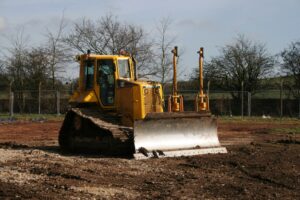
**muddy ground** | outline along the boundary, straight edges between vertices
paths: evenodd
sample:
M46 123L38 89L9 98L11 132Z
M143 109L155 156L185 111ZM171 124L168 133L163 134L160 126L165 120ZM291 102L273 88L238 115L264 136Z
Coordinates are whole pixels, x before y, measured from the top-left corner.
M221 143L227 147L229 153L220 155L206 155L191 157L139 160L135 160L123 158L110 158L93 155L70 155L62 154L57 145L57 134L62 122L28 122L0 123L0 199L134 199L300 199L300 135L289 132L273 131L275 127L279 130L292 127L300 127L300 122L296 120L283 122L254 122L236 123L223 121L219 123L219 134Z

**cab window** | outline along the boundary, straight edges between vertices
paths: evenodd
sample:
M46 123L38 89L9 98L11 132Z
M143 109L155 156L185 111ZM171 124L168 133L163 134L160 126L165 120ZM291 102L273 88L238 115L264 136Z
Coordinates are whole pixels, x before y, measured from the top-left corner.
M84 80L85 84L85 88L87 89L91 89L93 88L94 80L94 61L92 60L87 60L85 63L84 70L85 82Z
M115 67L112 59L101 59L97 61L98 65L98 83L100 87L100 98L103 105L107 106L112 105L114 104L115 92L115 77L114 75Z
M120 59L118 60L119 72L119 76L122 78L132 78L130 77L130 73L129 60L127 59Z

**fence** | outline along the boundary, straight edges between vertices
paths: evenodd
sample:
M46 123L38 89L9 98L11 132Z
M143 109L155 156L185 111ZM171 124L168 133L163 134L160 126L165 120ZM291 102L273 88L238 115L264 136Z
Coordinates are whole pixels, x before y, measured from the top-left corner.
M13 116L13 113L19 113L21 114L25 113L34 114L58 114L65 113L68 107L68 100L72 92L68 91L40 90L27 90L25 91L1 92L0 93L0 113L9 113Z
M210 91L209 94L211 112L216 115L253 116L268 116L279 117L283 116L290 117L300 117L300 100L292 96L289 91L283 90L266 90L264 91L247 92L231 91ZM68 100L71 94L71 91L64 91L42 90L32 90L28 91L12 91L14 92L4 91L0 92L0 113L19 113L42 114L58 114L65 113L68 107ZM194 102L197 91L195 90L182 90L178 92L184 96L184 104L185 110L190 111L194 110ZM165 99L167 99L168 94L164 94L166 95Z
M239 91L209 91L210 109L212 113L216 115L241 116L257 116L290 117L300 117L300 99L296 99L289 90L262 90L258 91L255 91L251 93L246 91L243 92ZM190 111L194 110L196 90L183 90L179 92L184 96L184 102L185 110Z

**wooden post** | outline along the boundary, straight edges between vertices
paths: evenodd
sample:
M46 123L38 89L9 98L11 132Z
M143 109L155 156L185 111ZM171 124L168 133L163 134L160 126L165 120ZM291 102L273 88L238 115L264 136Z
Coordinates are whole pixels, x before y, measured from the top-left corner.
M58 101L56 102L57 104L56 108L57 106L57 115L60 115L60 93L61 92L57 91L56 100Z

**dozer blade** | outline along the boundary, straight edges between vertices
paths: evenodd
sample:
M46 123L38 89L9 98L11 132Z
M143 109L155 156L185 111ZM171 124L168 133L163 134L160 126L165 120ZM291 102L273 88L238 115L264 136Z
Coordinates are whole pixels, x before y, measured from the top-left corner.
M188 112L184 112L182 113L154 113L148 114L144 120L139 120L134 123L134 140L136 153L133 155L137 159L142 159L152 157L169 157L186 156L203 154L214 153L227 153L226 148L220 146L220 145L217 133L217 123L215 118L208 113Z

